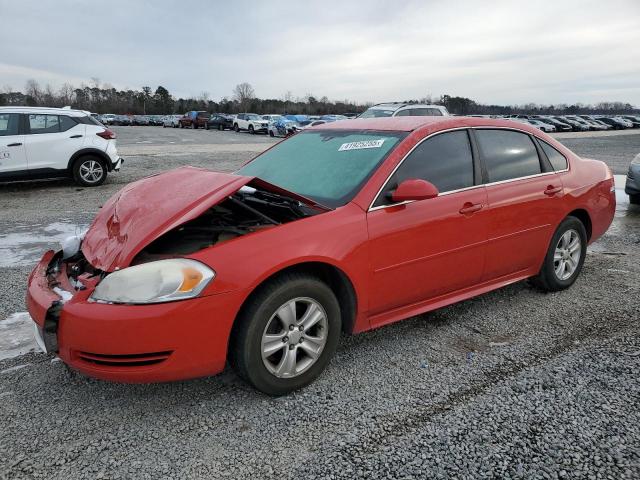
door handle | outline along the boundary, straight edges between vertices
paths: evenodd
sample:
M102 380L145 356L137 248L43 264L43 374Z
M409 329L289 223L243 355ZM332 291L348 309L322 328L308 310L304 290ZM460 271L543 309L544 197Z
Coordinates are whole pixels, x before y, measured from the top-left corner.
M8 144L7 147L11 147L22 146L22 143L10 143L12 144Z
M562 191L562 187L556 187L552 185L550 185L545 189L544 194L550 196L554 195Z
M471 214L480 210L483 208L483 204L474 204L470 202L466 202L463 206L459 211L460 214Z
M68 137L73 139L77 138L81 138L83 136L81 135L77 134L79 135L75 135Z

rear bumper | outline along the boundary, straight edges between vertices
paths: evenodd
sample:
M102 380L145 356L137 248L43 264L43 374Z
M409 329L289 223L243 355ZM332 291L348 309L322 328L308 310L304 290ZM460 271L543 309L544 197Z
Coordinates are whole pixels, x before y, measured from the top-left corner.
M29 278L27 294L27 306L30 314L41 333L43 342L50 353L56 353L69 366L89 376L106 380L129 383L146 383L179 380L217 374L225 368L228 339L234 319L243 299L243 292L234 292L163 304L145 305L117 305L88 302L91 289L70 292L72 296L65 301L57 292L69 285L64 270L52 274L52 267L57 261L54 251L46 253Z

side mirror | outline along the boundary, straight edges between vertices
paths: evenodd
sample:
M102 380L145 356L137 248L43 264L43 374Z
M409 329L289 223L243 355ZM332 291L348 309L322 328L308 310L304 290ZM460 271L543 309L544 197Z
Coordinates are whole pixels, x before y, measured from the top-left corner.
M397 203L401 202L423 200L437 197L439 193L437 188L431 183L425 180L419 179L408 179L401 182L398 186L396 190L392 192L391 197L392 201Z

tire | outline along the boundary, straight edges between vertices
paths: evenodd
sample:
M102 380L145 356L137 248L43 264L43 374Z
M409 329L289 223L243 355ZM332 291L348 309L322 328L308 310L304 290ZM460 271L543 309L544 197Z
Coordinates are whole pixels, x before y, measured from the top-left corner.
M249 128L248 129L250 134L255 134L255 131L253 125L249 125Z
M209 125L207 122L205 125L205 129L208 130L210 129Z
M238 124L234 124L234 130L237 134L240 130Z
M578 218L569 215L561 222L553 236L539 274L531 279L533 284L544 291L551 292L563 290L570 287L574 283L581 271L585 259L587 247L587 237L584 225ZM570 245L574 245L574 240L579 242L579 253L576 249L572 254ZM558 248L560 259L556 256Z
M197 129L197 126L195 122L192 122L191 127L193 129Z
M629 196L629 200L631 204L636 205L640 205L640 194L630 194Z
M102 185L105 181L107 177L107 169L104 161L98 157L87 155L79 158L75 161L72 167L72 173L74 181L80 186L91 187Z
M220 131L224 131L224 126L223 124L219 124L218 126L218 130Z
M269 130L269 135L270 137L274 137L274 135L273 131Z
M284 395L304 387L316 379L325 368L334 354L341 333L341 316L338 302L332 291L325 283L314 277L301 274L288 274L270 281L259 288L243 307L234 327L229 349L229 361L240 377L262 392L272 396ZM297 322L304 318L304 313L314 311L317 321L306 330L299 327L286 329L285 324L301 325ZM263 338L270 334L273 339L269 342L275 347L263 360ZM295 315L284 319L277 315L278 311L291 312L286 307L293 302ZM319 350L319 355L312 357L306 353L310 350ZM285 359L293 359L289 364Z
M179 128L182 128L180 129L184 128L184 124L183 123L179 123Z

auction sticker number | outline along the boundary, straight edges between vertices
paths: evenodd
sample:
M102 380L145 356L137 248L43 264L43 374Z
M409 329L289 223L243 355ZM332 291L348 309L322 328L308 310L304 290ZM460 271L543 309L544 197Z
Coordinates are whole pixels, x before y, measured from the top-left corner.
M380 148L383 144L385 140L383 139L379 139L377 140L372 140L353 142L343 144L339 147L338 151L346 151L364 149L376 148Z

